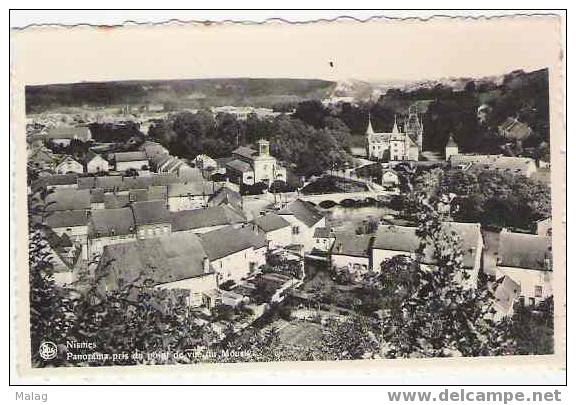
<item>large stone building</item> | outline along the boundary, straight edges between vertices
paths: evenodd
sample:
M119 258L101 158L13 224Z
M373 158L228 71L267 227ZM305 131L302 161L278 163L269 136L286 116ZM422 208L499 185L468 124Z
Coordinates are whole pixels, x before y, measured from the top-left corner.
M404 124L403 131L400 131L396 118L391 132L375 132L372 126L370 115L368 118L368 124L366 132L366 138L367 154L370 159L388 161L401 161L408 160L417 161L422 147L423 124L416 113L410 113Z
M275 181L286 181L286 169L280 165L274 157L270 155L269 146L269 142L265 140L258 140L258 152L248 147L240 147L232 152L234 160L229 161L226 165L226 171L230 179L239 184L251 185L261 182L269 185Z

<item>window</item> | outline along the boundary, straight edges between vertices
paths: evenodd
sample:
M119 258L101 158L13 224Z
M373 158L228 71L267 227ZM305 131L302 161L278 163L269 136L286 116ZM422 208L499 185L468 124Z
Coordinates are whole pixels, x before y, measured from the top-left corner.
M535 298L531 297L529 299L529 304L530 306L534 306L535 304Z
M535 292L534 293L535 297L540 298L542 297L543 291L543 287L539 285L537 285L533 288L535 288Z
M292 234L294 235L298 235L300 233L299 230L299 226L293 226L292 229Z

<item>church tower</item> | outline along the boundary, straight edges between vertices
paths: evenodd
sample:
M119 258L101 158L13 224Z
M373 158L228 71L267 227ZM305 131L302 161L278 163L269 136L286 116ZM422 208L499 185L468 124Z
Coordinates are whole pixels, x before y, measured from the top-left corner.
M371 122L371 116L369 111L368 116L368 123L366 132L366 136L370 137L369 136L374 134L374 131Z
M451 156L459 154L459 150L458 146L455 141L452 134L451 134L449 138L445 147L445 158L447 162L449 160Z

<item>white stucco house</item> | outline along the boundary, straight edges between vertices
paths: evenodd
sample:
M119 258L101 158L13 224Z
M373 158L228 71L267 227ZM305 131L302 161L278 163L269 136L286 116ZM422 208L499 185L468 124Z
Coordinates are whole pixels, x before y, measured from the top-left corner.
M242 227L238 228L230 226L199 235L200 240L215 271L218 284L231 280L237 282L247 277L254 271L267 262L265 255L268 248L268 243L264 237L258 234L248 227Z
M312 203L298 199L286 205L278 214L291 224L292 234L292 244L300 245L304 252L309 252L315 247L315 240L314 236L316 229L326 227L326 221L324 216Z
M269 248L271 249L288 246L292 243L292 228L290 222L278 215L273 213L269 213L256 218L252 222L252 229L256 232L264 236L269 243Z

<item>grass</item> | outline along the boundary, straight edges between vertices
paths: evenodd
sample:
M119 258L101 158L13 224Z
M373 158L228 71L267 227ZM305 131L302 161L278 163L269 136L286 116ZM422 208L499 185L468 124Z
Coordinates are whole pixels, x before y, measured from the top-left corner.
M291 321L293 322L283 324L280 326L279 337L282 343L289 345L296 345L306 347L314 347L322 339L323 329L321 325L315 323L304 321Z

